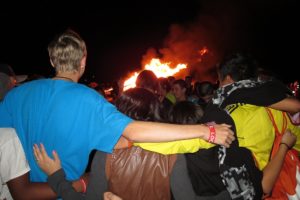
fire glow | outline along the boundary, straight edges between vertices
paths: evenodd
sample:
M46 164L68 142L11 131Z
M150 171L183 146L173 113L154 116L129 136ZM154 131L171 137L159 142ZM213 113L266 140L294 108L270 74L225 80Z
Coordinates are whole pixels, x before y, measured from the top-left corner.
M187 65L185 64L178 64L175 68L171 68L170 66L171 62L161 63L160 59L154 58L149 62L151 63L147 64L146 64L144 69L153 71L157 78L164 77L172 76L179 72L181 70L187 68ZM130 89L128 88L133 88L136 86L135 84L137 77L139 73L137 72L135 72L131 77L126 80L125 79L123 91Z

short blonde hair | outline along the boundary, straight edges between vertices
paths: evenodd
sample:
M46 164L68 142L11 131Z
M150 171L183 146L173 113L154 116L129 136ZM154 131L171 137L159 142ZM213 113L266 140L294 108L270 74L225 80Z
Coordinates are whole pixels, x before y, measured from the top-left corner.
M68 30L63 33L54 39L48 46L48 50L50 59L56 70L57 71L65 72L68 71L78 71L80 67L80 63L83 57L86 56L86 45L83 39L75 32L71 30Z

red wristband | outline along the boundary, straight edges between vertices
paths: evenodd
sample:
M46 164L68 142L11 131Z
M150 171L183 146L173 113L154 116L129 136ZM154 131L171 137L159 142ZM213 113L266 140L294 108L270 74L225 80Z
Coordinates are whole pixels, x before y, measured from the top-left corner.
M214 143L216 137L216 133L215 129L213 125L208 125L210 133L209 134L208 142L213 143Z
M80 181L82 185L83 190L82 193L86 193L87 186L84 180L85 179L80 178Z
M133 142L132 142L128 140L128 148L131 148L133 146Z

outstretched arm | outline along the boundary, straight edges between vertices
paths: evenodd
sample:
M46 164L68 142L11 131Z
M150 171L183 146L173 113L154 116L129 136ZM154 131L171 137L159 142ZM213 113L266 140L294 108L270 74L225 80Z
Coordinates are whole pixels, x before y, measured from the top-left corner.
M288 97L280 101L269 106L268 107L279 110L291 113L292 114L299 112L300 112L300 101L293 97Z
M196 138L200 138L207 141L212 137L210 137L212 133L208 126L200 124L196 125L180 125L152 122L134 121L128 125L123 132L123 136L134 142L161 142L181 140L188 139ZM234 139L233 133L229 125L223 124L214 124L215 132L215 137L213 143L223 145L229 147L231 143Z

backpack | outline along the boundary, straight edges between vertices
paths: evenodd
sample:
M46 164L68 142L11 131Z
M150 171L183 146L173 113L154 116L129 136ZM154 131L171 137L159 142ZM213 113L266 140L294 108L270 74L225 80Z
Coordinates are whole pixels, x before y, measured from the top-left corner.
M274 200L278 199L283 200L300 200L300 163L297 150L290 149L287 153L281 170L279 175L273 188L271 196L264 198L270 200ZM282 112L283 116L283 126L281 132L278 129L271 111L267 107L266 109L273 124L275 131L275 138L271 155L271 160L274 156L279 148L282 136L287 127L287 118L286 113Z

